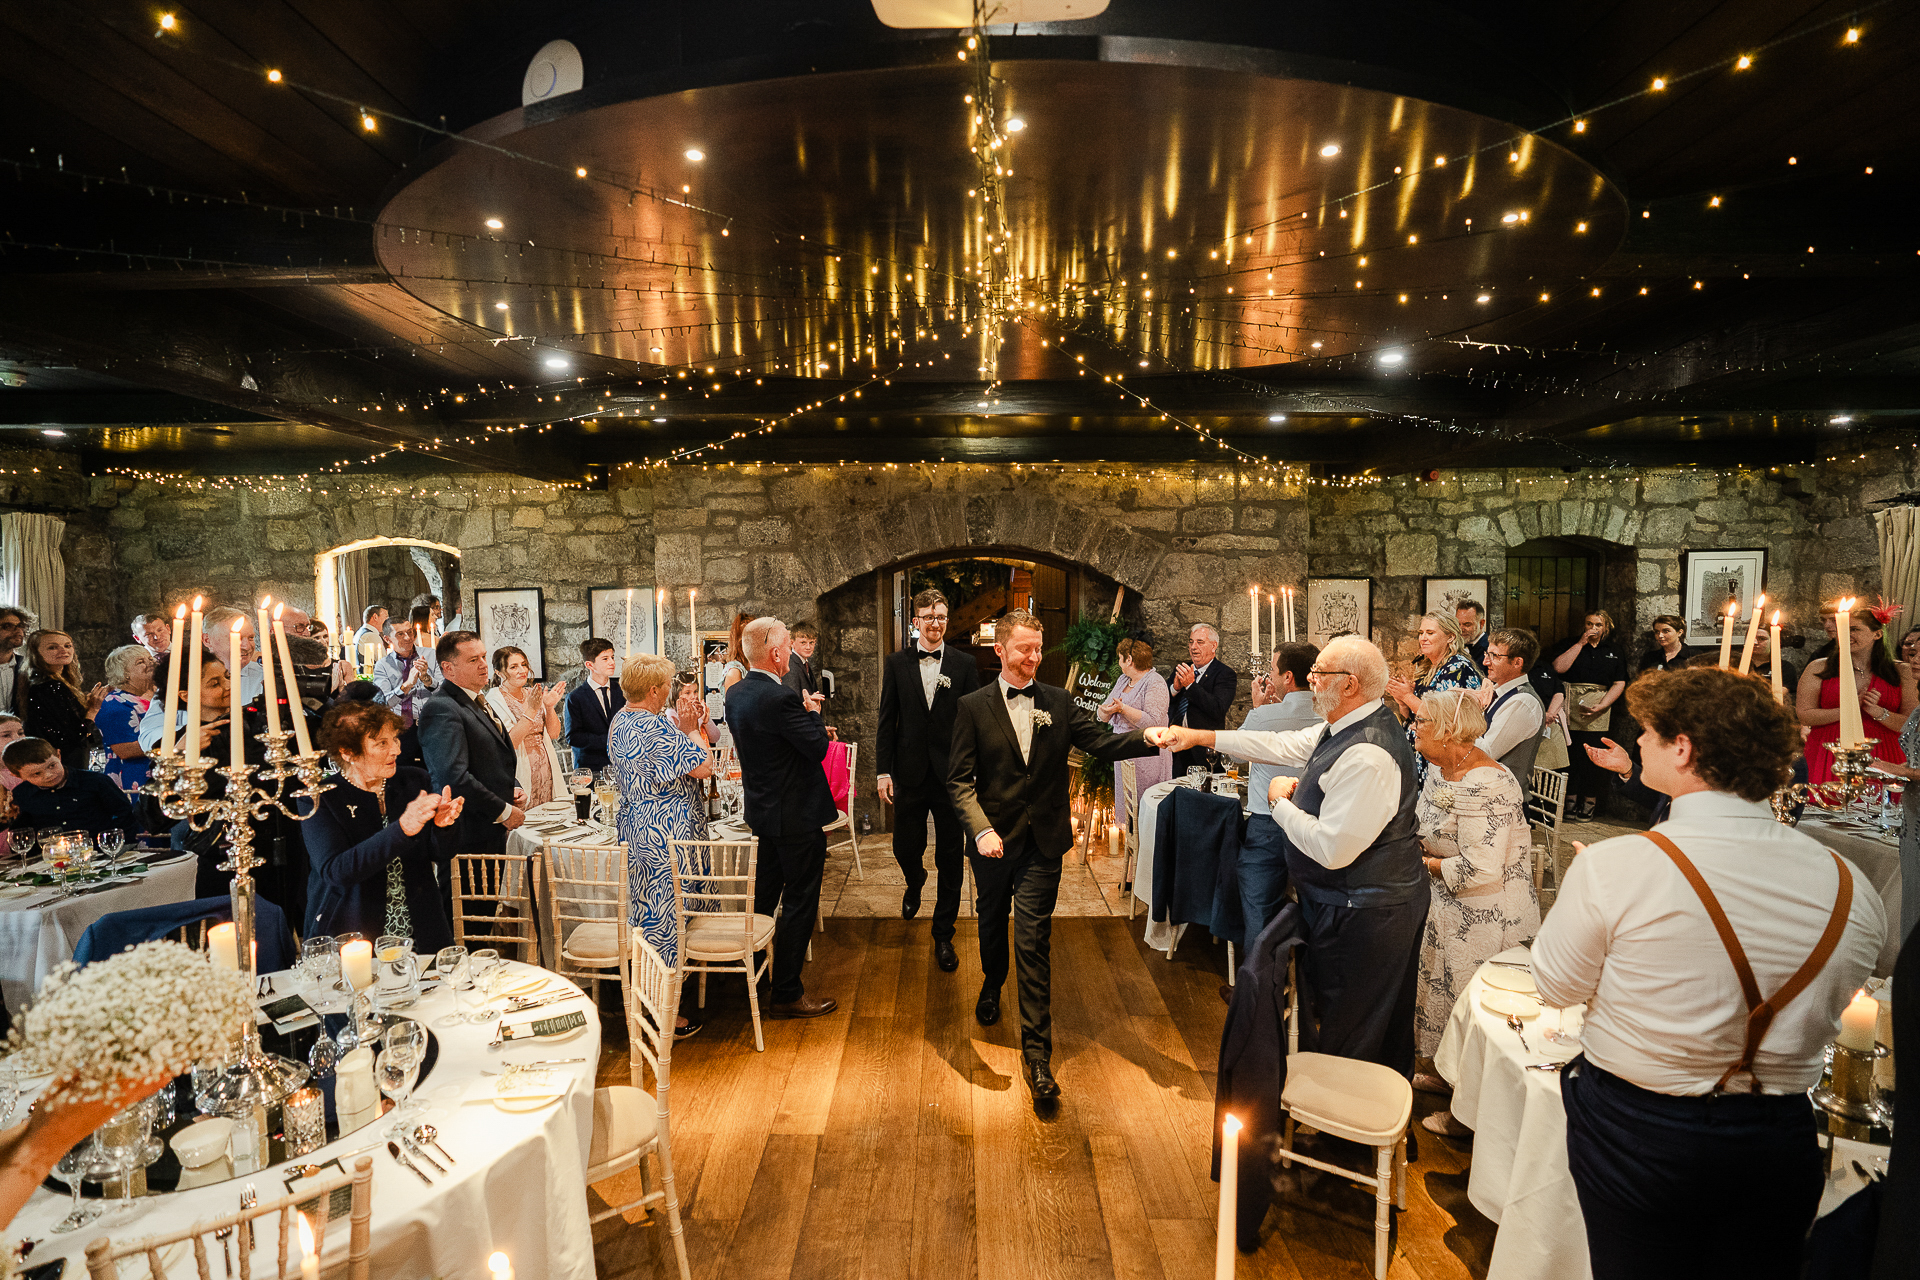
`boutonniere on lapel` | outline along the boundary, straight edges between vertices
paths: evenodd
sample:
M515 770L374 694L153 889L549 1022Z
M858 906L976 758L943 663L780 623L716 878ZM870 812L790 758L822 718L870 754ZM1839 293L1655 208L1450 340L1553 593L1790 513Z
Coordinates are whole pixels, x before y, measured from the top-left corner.
M939 675L936 680L936 688L951 688L951 679L944 675Z
M1052 720L1050 713L1036 708L1032 713L1032 724L1038 728L1051 726Z

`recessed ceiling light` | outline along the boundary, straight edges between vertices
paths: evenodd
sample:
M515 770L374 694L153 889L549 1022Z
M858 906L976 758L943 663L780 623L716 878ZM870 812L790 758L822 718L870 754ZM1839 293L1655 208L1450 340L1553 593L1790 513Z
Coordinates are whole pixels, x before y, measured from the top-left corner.
M494 230L498 230L503 228L504 224L502 220L498 218L490 218L485 221L485 227Z
M663 417L657 417L653 419L653 422L658 423L664 423L668 420Z
M1340 153L1341 149L1339 145L1334 143L1329 143L1320 148L1320 156L1327 158L1331 158L1336 156Z
M505 311L509 309L509 304L504 301L499 301L494 304L496 310Z
M1145 368L1149 367L1149 360L1143 359L1138 362L1138 367Z
M549 356L543 362L546 368L554 370L563 370L570 367L570 362L562 356Z
M1842 414L1830 417L1829 422L1834 425L1846 425L1851 423L1854 419L1849 415ZM46 434L65 434L60 432L49 432Z
M1273 414L1268 417L1269 423L1282 423L1286 421L1286 414Z
M1406 353L1396 350L1388 350L1380 353L1378 359L1379 363L1385 366L1397 366L1404 362Z
M63 438L68 434L63 430L50 428L42 430L42 435L53 438ZM1836 419L1836 421L1846 421L1846 419Z
M1482 304L1490 302L1491 299L1489 294L1483 294L1478 295L1476 299L1477 302Z
M1006 128L1008 132L1018 132L1023 131L1026 126L1024 120L1017 117L1009 119L1006 123Z
M1317 350L1321 349L1323 344L1319 341L1315 341L1310 344L1311 348Z
M693 162L699 162L704 160L705 156L704 152L697 148L688 148L684 154L686 159Z
M1517 223L1520 219L1520 215L1516 212L1508 212L1502 216L1502 222L1508 224Z

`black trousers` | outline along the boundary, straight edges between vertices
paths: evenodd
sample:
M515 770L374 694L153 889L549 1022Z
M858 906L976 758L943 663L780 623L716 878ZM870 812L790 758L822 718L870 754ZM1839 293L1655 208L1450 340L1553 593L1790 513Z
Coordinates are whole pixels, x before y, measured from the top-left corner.
M1302 896L1300 901L1308 940L1303 988L1301 1047L1306 1050L1378 1063L1412 1078L1415 1054L1414 1015L1417 991L1419 947L1431 900L1424 895L1412 903L1371 907L1326 906Z
M808 946L816 926L827 843L825 833L816 829L793 840L763 841L759 848L755 888L755 913L772 916L777 907L781 908L774 937L770 992L773 1003L792 1003L804 995L802 972Z
M1686 1276L1693 1280L1789 1280L1800 1275L1803 1237L1814 1221L1824 1183L1810 1100L1804 1094L1679 1097L1649 1092L1591 1064L1582 1055L1561 1072L1570 1168L1583 1213L1594 1280L1637 1280L1657 1276Z
M1590 746L1597 750L1604 750L1603 739L1611 738L1617 742L1621 741L1610 730L1604 733L1579 731L1570 734L1569 754L1570 758L1567 802L1570 811L1574 799L1589 799L1602 800L1610 793L1617 776L1592 761L1584 748Z
M963 888L967 842L964 829L944 789L911 796L896 793L893 851L909 886L923 886L928 876L924 863L927 818L932 817L935 841L936 894L930 935L938 942L953 939Z
M1029 835L1017 847L1004 850L1001 860L974 856L974 873L979 892L979 937L983 979L982 992L997 992L1004 984L1009 971L1008 918L1012 914L1014 954L1017 962L1022 1054L1026 1059L1050 1062L1052 1046L1050 1004L1050 950L1052 917L1062 872L1062 858L1042 856Z

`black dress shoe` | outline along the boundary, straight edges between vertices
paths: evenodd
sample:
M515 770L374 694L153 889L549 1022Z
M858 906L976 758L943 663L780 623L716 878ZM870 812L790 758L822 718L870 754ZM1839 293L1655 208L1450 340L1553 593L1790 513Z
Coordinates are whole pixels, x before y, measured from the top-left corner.
M995 991L983 992L976 1003L976 1019L982 1026L993 1026L1000 1017L999 992Z
M1050 1070L1049 1064L1036 1059L1027 1059L1026 1070L1034 1103L1037 1109L1044 1104L1051 1104L1059 1099L1061 1091Z
M945 972L952 972L956 970L959 963L956 951L950 940L939 940L934 943L934 957L939 968Z
M922 891L922 885L908 885L903 895L901 910L902 918L911 919L916 915L921 905Z

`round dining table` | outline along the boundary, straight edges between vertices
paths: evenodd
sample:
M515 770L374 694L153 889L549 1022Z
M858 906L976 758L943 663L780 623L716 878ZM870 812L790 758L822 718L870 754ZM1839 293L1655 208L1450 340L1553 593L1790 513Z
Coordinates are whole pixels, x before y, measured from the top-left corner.
M396 1161L385 1146L390 1123L381 1119L293 1161L193 1189L135 1198L133 1205L66 1234L50 1233L70 1207L67 1194L37 1191L5 1231L7 1240L33 1239L29 1267L65 1257L68 1280L85 1274L84 1247L104 1235L120 1246L234 1212L244 1188L253 1185L262 1201L283 1194L295 1167L337 1160L349 1174L360 1156L372 1155L371 1275L396 1277L484 1277L491 1252L506 1252L519 1280L593 1280L595 1269L585 1178L592 1135L594 1085L601 1038L600 1020L585 993L507 1019L514 1025L576 1011L587 1014L586 1025L562 1038L517 1040L493 1050L498 1020L471 1022L456 1018L455 995L433 981L417 1002L398 1015L423 1023L438 1041L438 1059L414 1094L427 1110L416 1119L436 1126L444 1174L425 1169L431 1184ZM547 1068L558 1096L540 1105L495 1096L503 1064L555 1059L573 1060ZM257 1233L250 1274L273 1274L277 1236L270 1219ZM349 1225L344 1215L328 1222L322 1266L344 1265ZM536 966L508 964L526 983L545 976L544 994L576 987ZM177 1248L166 1258L170 1280L194 1276L192 1252ZM281 994L303 990L294 974L270 974ZM23 1083L22 1107L46 1081L31 1079ZM147 1275L143 1261L121 1273Z

